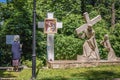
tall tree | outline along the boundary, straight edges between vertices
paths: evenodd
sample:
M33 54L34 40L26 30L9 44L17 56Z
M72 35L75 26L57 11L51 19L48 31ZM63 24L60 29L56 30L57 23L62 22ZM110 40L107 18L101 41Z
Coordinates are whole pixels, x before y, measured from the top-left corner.
M110 13L112 13L111 20L111 26L114 31L115 23L115 0L113 0L111 10L112 8L112 12Z

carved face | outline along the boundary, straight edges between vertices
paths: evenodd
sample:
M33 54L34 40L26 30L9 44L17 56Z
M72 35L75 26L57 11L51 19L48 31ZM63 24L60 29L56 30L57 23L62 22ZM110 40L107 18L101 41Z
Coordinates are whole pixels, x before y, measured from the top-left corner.
M88 31L92 31L92 26L89 26L88 24Z
M109 38L107 34L104 36L104 40L108 40L108 38Z

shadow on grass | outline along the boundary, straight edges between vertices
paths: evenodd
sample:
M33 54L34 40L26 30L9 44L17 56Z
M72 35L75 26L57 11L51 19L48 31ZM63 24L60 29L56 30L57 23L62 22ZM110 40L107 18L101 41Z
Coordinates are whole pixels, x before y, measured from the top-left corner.
M40 69L41 64L40 63L37 67L36 77L37 77Z
M36 73L36 77L37 77L40 69L38 68Z
M15 78L18 77L14 75L10 73L12 73L13 72L9 72L5 70L0 70L0 78Z
M113 80L115 78L119 78L120 76L120 74L119 73L115 73L111 71L96 71L91 70L81 73L72 74L71 76L76 77L78 77L83 76L84 80Z
M89 80L82 77L68 77L70 78L60 76L56 76L54 77L49 78L45 77L47 78L37 79L40 80Z
M94 70L90 70L88 71L81 73L83 72L72 74L71 73L70 77L58 76L53 77L49 77L45 76L47 77L40 79L37 80L114 80L114 78L119 78L120 76L120 74L119 73L115 73L111 71L98 71Z
M65 78L61 76L56 76L54 77L49 77L51 78L45 77L47 78L37 79L40 80L78 80L76 79Z

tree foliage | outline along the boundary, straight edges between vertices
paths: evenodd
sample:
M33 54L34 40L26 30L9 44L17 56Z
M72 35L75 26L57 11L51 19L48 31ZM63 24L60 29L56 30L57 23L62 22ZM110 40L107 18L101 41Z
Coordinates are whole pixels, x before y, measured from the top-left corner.
M112 0L37 0L36 3L36 14L37 19L36 24L40 21L44 21L46 17L47 12L54 12L54 17L58 19L56 20L60 22L63 22L63 27L62 29L58 29L58 32L55 37L55 59L76 59L77 54L82 54L82 47L84 40L78 38L77 34L75 33L75 29L79 27L83 24L85 23L85 21L83 17L83 12L88 12L91 19L100 14L102 16L102 20L93 26L93 29L94 27L96 33L96 37L101 57L102 58L106 58L104 57L108 54L104 52L104 48L100 45L100 42L103 38L104 34L109 34L111 43L115 51L117 56L120 56L119 51L120 45L120 38L119 36L120 32L119 30L120 26L119 22L120 22L119 16L120 10L119 0L114 0L115 2L116 17L115 22L115 29L112 33L110 32L111 22L111 8ZM0 22L4 20L4 24L0 26L0 55L3 57L0 57L1 61L1 63L10 62L11 57L9 57L6 61L5 59L9 56L11 56L11 45L8 45L4 42L6 42L6 35L11 35L16 34L20 35L21 41L23 44L23 49L22 60L29 59L31 60L32 50L32 31L33 25L32 21L33 15L33 0L8 0L8 2L6 3L0 3ZM37 28L36 37L36 45L37 43L36 49L37 53L37 57L43 60L46 60L47 51L46 50L47 47L46 42L46 34L43 33L43 29L41 29Z
M62 35L56 35L55 44L55 53L56 59L62 60L63 59L68 60L72 59L76 59L78 54L79 54L79 55L83 53L79 51L82 51L82 45L83 41L79 40L81 39L76 38L73 36L65 36L61 34Z

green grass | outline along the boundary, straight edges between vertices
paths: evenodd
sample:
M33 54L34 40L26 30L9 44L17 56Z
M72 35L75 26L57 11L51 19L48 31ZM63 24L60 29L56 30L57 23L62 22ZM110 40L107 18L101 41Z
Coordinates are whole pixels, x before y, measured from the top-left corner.
M36 79L39 80L112 80L114 78L119 78L120 76L120 65L118 66L102 66L96 67L82 68L66 69L37 69L36 72L37 76ZM29 80L31 77L31 71L32 73L31 69L25 69L20 72L12 72L4 71L0 71L0 77L14 77L18 79L19 80Z

